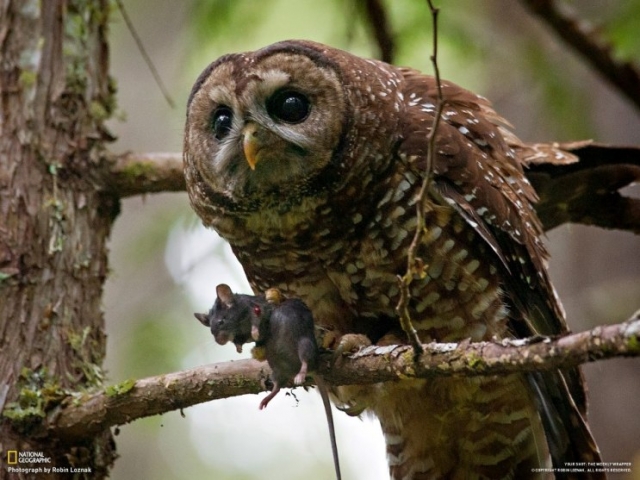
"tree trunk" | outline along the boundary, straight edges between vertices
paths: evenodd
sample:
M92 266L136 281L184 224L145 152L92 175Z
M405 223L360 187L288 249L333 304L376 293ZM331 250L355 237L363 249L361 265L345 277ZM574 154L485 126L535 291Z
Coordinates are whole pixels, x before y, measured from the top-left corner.
M101 384L106 341L101 304L102 291L107 271L107 239L118 208L118 200L99 193L100 177L105 168L102 160L105 142L110 138L102 124L113 109L113 94L108 75L108 51L106 39L109 0L51 0L43 1L7 0L0 5L0 347L0 454L0 479L19 476L7 466L8 452L17 451L18 468L56 468L82 472L76 477L105 478L116 454L109 429L85 440L52 440L39 426L43 416L66 392L83 390ZM41 452L47 463L24 463L25 452ZM44 477L40 474L26 473L19 478Z

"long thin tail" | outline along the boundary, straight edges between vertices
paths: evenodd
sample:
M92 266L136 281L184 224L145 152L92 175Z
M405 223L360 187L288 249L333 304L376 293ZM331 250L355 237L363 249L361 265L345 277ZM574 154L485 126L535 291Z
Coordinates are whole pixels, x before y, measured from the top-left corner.
M342 480L339 461L335 431L331 406L329 398L327 386L321 376L315 374L314 378L323 402L329 430L332 451L336 476L337 480Z

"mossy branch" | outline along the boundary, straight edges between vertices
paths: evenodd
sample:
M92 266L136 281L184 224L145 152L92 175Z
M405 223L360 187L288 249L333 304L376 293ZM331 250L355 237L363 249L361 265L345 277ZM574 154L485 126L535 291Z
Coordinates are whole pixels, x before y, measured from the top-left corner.
M120 198L150 193L171 192L185 191L186 187L181 153L126 153L106 160L111 164L104 182L104 189L110 193Z
M364 384L441 376L461 376L492 375L573 367L583 363L610 358L640 356L640 310L626 323L597 327L592 330L556 338L545 337L517 340L503 340L499 342L423 344L424 352L415 363L412 346L373 346L341 359L331 368L332 354L322 354L319 372L331 385ZM139 418L165 413L211 400L261 392L267 389L267 381L270 371L267 364L252 360L241 360L203 366L188 370L124 383L90 395L70 397L48 416L48 427L50 434L65 440L89 437L109 427L128 423Z

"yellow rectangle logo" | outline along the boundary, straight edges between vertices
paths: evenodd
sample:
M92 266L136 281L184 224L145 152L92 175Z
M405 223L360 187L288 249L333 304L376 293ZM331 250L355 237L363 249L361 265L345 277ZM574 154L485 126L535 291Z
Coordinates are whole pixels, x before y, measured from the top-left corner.
M18 454L17 450L9 450L11 451L7 451L7 464L12 465L18 464L17 463Z

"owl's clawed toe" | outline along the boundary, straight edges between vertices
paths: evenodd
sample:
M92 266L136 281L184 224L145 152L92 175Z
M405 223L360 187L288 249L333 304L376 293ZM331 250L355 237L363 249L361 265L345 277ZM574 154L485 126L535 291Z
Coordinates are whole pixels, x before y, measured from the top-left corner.
M352 417L356 417L363 413L367 406L363 405L350 405L348 406L343 406L345 407L337 406L336 408L341 411Z
M360 334L346 334L341 337L333 354L331 365L334 366L338 359L344 356L350 355L357 352L363 348L370 346L371 342L367 336Z

